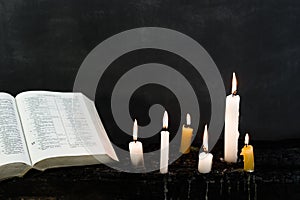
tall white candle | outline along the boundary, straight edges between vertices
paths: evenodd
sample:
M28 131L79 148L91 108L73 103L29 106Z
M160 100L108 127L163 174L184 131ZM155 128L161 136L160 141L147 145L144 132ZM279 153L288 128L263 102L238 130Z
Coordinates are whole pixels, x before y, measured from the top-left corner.
M207 125L205 125L205 127L203 137L203 145L202 145L204 152L202 152L199 154L198 171L201 173L209 173L211 171L213 155L210 153L208 153L208 136Z
M237 90L237 82L236 77L234 72L233 74L232 85L232 89L231 94L226 97L225 121L224 142L224 158L226 162L230 162L235 163L237 162L238 147L239 129L238 131L239 117L239 112L240 96L236 94Z
M132 164L137 167L142 167L144 166L143 151L143 147L141 142L137 141L137 135L138 131L137 120L134 121L133 132L133 140L135 141L130 142L129 145L130 156Z
M160 173L164 173L163 174L168 172L168 168L169 152L169 133L166 129L168 128L168 116L167 111L164 112L163 121L163 131L161 131L161 146L160 163Z

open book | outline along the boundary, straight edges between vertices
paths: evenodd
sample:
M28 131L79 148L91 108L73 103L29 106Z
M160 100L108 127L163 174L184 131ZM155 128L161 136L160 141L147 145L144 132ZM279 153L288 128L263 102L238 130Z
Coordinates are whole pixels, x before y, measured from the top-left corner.
M23 176L29 169L34 168L40 170L44 170L48 168L103 163L118 159L113 148L96 110L94 103L81 93L70 93L39 91L31 91L18 94L15 98L6 93L0 93L0 180L14 176Z

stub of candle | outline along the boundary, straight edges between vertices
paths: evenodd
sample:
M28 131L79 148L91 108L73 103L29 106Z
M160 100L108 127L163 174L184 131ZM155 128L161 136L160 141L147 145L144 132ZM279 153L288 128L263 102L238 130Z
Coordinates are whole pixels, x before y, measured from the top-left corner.
M199 154L198 171L201 173L208 173L210 172L212 167L212 163L213 155L210 153L203 152Z
M132 165L136 167L142 167L144 166L143 151L143 147L141 142L137 141L132 141L134 142L130 142L129 145L130 156Z
M160 152L161 150L160 161L160 173L164 174L167 173L168 173L168 168L169 152L169 132L167 131L161 131L161 147Z
M243 155L244 159L243 162L244 160L244 171L251 172L255 171L254 170L254 159L253 146L251 145L245 145L242 149L240 156L241 155Z

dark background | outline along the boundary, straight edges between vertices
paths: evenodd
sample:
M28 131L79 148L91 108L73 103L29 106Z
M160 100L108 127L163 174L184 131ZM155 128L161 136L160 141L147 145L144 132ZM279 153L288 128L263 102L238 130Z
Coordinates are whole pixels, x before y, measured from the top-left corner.
M246 130L250 132L253 140L272 140L300 138L299 108L300 86L300 36L300 2L296 0L200 0L168 0L164 1L154 0L48 0L0 0L0 91L8 92L15 95L23 91L34 90L72 91L75 78L78 70L84 59L92 49L104 40L122 31L134 28L151 26L168 28L182 32L200 43L208 52L218 67L223 78L227 93L230 92L231 77L234 70L237 74L239 83L238 87L241 98L241 106L240 129L243 136ZM164 62L170 66L183 65L188 69L189 64L176 55L151 49L147 49L130 53L116 60L105 74L121 75L118 66L125 66L129 67L150 61ZM159 100L151 97L161 95L161 104L168 104L170 109L174 112L178 110L178 103L172 92L165 88L156 85L141 87L132 98L131 105L136 103L138 108L131 107L133 117L146 113L149 105ZM199 84L197 90L202 98L199 99L201 110L201 127L208 121L210 114L209 105L210 101L207 89L201 77L194 77L191 71L192 81ZM100 81L96 100L96 104L106 108L110 106L109 100L114 81L104 77ZM111 137L118 131L107 110L100 111L101 118ZM112 139L117 143L125 142L116 136ZM148 119L140 117L141 125L146 124ZM174 115L177 120L182 113L178 113ZM174 130L178 128L180 124L175 124ZM201 129L198 134L202 133Z

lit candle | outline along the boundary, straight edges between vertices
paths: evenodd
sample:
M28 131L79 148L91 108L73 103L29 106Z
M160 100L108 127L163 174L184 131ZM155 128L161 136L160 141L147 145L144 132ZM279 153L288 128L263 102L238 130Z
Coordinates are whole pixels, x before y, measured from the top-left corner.
M202 145L204 152L202 152L199 154L198 171L201 173L209 173L211 171L213 155L210 153L208 153L208 136L207 125L205 125L205 128L203 138L203 145Z
M193 129L190 127L191 123L191 118L190 114L187 114L186 119L186 125L187 126L183 125L182 130L182 134L180 150L181 153L186 154L190 152L190 149L191 141L193 133Z
M248 132L245 137L245 146L243 147L240 155L243 155L244 159L244 171L251 172L255 171L254 170L254 160L253 147L252 145L248 145L249 141L249 137Z
M240 96L236 95L237 91L237 82L236 78L235 73L233 73L232 86L232 90L231 94L226 97L225 121L224 142L224 158L226 162L230 162L235 163L237 162L238 144L239 132L238 128L239 118L239 110Z
M168 116L167 111L164 112L163 121L163 131L161 131L161 147L160 164L160 173L164 173L163 174L168 172L168 168L169 152L169 132L167 131L168 125Z
M143 147L141 142L137 141L137 137L138 129L137 120L134 121L133 132L133 141L129 143L129 148L131 161L134 166L142 167L144 166L143 151Z

